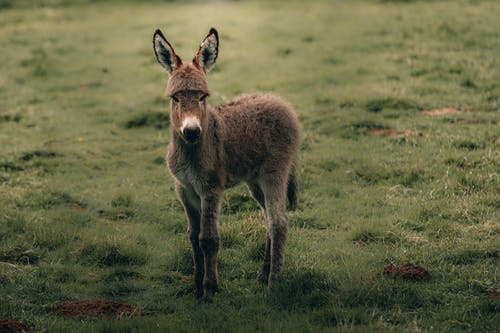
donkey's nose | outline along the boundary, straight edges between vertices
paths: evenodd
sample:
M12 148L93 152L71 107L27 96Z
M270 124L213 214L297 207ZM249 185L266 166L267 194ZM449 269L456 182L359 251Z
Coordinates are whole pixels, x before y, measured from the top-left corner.
M183 134L186 140L191 143L194 143L198 141L200 137L200 132L201 132L199 127L187 127L183 129Z

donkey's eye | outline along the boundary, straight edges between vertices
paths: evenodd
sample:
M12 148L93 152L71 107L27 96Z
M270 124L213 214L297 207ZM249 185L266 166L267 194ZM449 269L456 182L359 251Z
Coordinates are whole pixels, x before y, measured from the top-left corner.
M173 96L171 96L171 100L172 99L174 103L178 103L179 101L179 99L177 97Z
M204 102L208 96L208 94L204 94L206 95L201 96L199 100L201 101L199 102Z

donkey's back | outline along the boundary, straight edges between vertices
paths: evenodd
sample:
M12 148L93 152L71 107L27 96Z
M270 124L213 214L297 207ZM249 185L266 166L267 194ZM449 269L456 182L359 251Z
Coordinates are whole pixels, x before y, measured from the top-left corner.
M224 124L224 145L226 161L230 179L227 185L231 186L240 180L249 181L255 181L255 177L264 172L272 172L277 168L283 169L290 168L294 164L300 144L299 124L297 118L290 105L278 96L270 94L245 94L227 103L216 106L212 111L218 115Z

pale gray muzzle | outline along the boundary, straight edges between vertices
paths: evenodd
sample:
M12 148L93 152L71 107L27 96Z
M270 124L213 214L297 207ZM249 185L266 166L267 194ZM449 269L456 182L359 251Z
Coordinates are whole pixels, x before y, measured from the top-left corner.
M185 140L190 143L195 143L199 140L201 132L201 128L199 119L191 116L184 119L181 128L181 132Z

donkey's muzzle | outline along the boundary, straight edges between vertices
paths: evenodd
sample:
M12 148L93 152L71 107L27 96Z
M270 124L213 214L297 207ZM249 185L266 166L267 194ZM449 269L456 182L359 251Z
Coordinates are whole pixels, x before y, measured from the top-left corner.
M190 143L197 143L200 138L200 133L201 131L199 127L187 127L183 129L182 133L186 141Z

